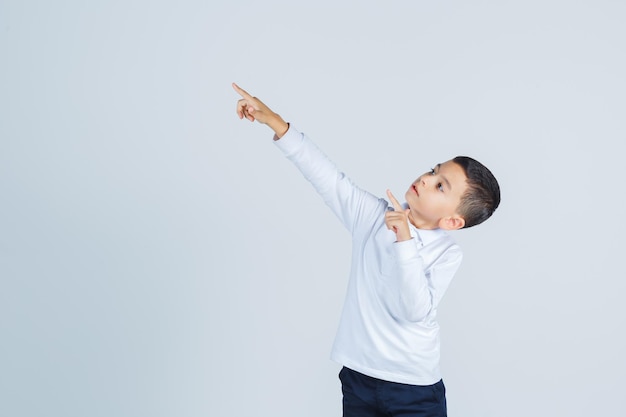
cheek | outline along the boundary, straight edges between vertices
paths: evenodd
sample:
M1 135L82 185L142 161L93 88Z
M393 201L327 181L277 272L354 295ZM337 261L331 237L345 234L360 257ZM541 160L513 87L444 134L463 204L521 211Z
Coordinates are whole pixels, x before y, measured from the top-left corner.
M455 213L459 204L459 201L456 199L447 199L445 203L446 210L451 213Z
M444 211L448 208L449 204L449 199L446 198L443 194L439 193L435 193L430 201L430 207L434 210L436 210L440 212Z

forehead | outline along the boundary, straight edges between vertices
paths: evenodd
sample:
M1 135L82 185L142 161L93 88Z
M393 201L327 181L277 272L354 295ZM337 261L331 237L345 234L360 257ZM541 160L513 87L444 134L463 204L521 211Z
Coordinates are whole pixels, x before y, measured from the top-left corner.
M451 160L438 164L439 168L438 173L446 178L450 183L453 189L464 192L467 186L467 176L462 166L458 164Z

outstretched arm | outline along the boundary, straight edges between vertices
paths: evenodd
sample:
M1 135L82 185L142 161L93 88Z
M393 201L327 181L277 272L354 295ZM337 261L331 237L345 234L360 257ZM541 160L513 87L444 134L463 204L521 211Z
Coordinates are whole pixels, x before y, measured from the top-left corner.
M274 112L257 98L252 96L233 82L232 85L236 92L241 95L242 99L238 100L237 105L237 113L240 119L245 118L252 122L257 121L260 123L268 125L275 133L278 138L282 137L287 132L289 125L281 117L281 116Z
M245 118L252 122L256 120L260 123L267 124L275 133L278 138L285 137L274 144L293 162L312 185L348 230L352 231L359 222L369 223L384 212L385 202L357 187L340 171L336 167L319 148L304 135L292 127L257 98L252 96L233 82L233 88L242 97L237 103L237 113L240 119Z

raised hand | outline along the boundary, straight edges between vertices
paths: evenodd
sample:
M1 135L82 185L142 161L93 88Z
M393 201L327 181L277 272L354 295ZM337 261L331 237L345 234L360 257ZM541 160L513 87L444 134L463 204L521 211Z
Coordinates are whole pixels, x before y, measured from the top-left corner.
M390 210L385 213L385 223L388 229L396 233L396 241L399 242L412 239L411 238L408 222L408 214L411 209L404 209L398 201L393 195L390 190L387 190L387 195L394 208L394 212Z
M259 123L266 124L275 131L275 132L279 138L287 131L289 126L279 115L275 113L267 106L257 98L252 96L247 92L234 83L231 83L234 89L242 98L237 103L237 113L240 119L245 118L251 122L258 121Z

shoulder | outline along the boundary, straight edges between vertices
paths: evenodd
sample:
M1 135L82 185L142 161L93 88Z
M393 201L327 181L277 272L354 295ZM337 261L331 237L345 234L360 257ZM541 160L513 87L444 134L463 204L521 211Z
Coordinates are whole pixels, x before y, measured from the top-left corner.
M432 265L441 263L450 264L459 264L461 261L463 256L462 249L454 239L448 232L438 229L439 230L428 231L420 233L424 244L421 252L427 263Z
M449 232L441 230L440 233L440 237L436 241L439 248L443 251L452 255L458 256L462 256L462 250L460 246Z

